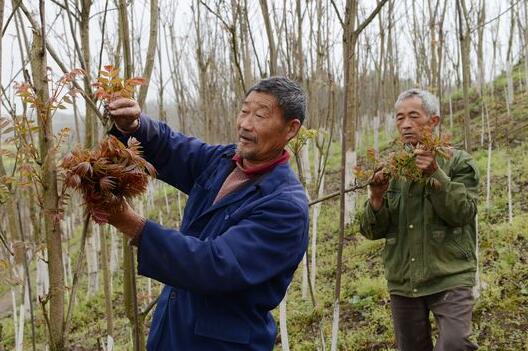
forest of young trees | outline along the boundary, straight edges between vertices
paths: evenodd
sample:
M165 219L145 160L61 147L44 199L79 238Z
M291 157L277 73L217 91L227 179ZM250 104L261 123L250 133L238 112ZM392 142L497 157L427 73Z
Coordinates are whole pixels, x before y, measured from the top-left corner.
M351 280L359 281L346 248L360 256L358 241L350 236L357 231L356 217L365 194L349 190L357 185L353 172L368 147L379 151L395 136L393 106L400 91L416 86L437 94L442 107L441 133L451 133L456 146L483 156L481 203L485 213L479 213L480 227L492 232L491 224L506 222L511 226L526 207L515 203L525 181L516 178L514 148L522 146L528 106L522 98L528 91L528 0L375 0L229 0L47 0L0 0L0 83L0 350L144 350L148 326L162 284L136 275L135 252L113 227L95 224L84 209L80 195L66 189L60 160L77 145L93 149L112 126L93 85L106 65L119 68L119 77L142 77L146 83L138 87L135 96L143 111L186 134L196 136L209 143L231 143L235 137L235 118L245 91L261 78L282 74L299 82L308 94L308 116L304 127L315 131L293 149L293 162L310 200L310 247L285 298L277 312L280 333L276 348L284 350L388 350L395 347L392 341L376 346L354 346L348 336L354 333L352 325L363 312L354 292L349 297ZM185 195L159 182L151 182L145 195L132 204L149 218L177 228L185 203ZM506 181L499 186L493 173L492 153L501 152ZM519 282L520 299L527 299L528 286ZM504 194L499 203L493 196L498 186ZM528 327L526 321L506 329Z

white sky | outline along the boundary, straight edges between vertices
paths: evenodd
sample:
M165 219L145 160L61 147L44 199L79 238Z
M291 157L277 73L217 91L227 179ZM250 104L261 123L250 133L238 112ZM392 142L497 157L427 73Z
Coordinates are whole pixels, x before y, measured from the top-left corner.
M193 42L195 37L192 21L191 0L172 1L168 0L160 0L162 24L174 17L174 27L179 39L179 44L186 47L185 61L190 80L193 76L194 59ZM407 7L410 2L398 0L396 6L397 38L402 66L400 73L411 78L414 73L414 58L411 47L409 11ZM22 65L20 58L18 40L12 20L2 40L2 85L7 86L13 78L17 81L24 80L20 72ZM46 4L47 8L47 23L52 25L48 32L47 38L61 56L67 66L71 66L72 51L67 49L65 38L71 44L69 28L65 26L57 6L48 0ZM503 69L506 46L511 20L510 11L486 26L486 38L485 42L487 80L491 79L491 40L490 29L499 25L500 51L496 73ZM134 41L136 48L144 52L148 44L149 0L133 0L134 15L132 21L138 40ZM261 13L257 0L248 0L250 24L254 34L260 61L264 62L267 49L267 43ZM102 19L101 13L105 4L105 0L95 0L92 8L91 33L92 68L99 62L98 55L102 37L101 23ZM338 79L341 75L341 43L342 33L333 8L331 9L334 22L330 29L335 69ZM117 12L114 7L114 1L109 1L106 36L114 43L117 33ZM456 47L455 28L455 9L453 3L446 17L447 45L452 48ZM487 0L487 19L492 19L510 7L509 2L497 0ZM149 92L149 99L155 99L158 63L156 58L155 69ZM364 35L375 39L379 31L377 18L367 29ZM164 40L162 40L162 65L168 77L167 59ZM362 0L363 15L374 7L375 1ZM514 62L518 61L518 34L514 38ZM57 75L61 73L50 56L47 61ZM278 11L282 11L283 0L268 1L277 7ZM11 11L11 2L6 2L4 24ZM172 91L171 84L167 84L167 101L169 104ZM336 0L343 14L345 0ZM427 0L416 1L418 7L427 6ZM39 2L31 1L35 14ZM469 5L477 6L477 0L469 0ZM309 25L307 14L304 23L305 28ZM24 24L30 34L29 26L24 17ZM208 15L210 21L218 22L215 18ZM290 14L289 22L293 21L294 14ZM288 5L294 5L295 1L289 0ZM208 1L211 7L215 6L213 1ZM109 63L107 59L103 59L103 64ZM329 4L329 0L319 0ZM206 12L202 6L202 14ZM472 64L475 70L477 64ZM309 40L307 33L305 40Z

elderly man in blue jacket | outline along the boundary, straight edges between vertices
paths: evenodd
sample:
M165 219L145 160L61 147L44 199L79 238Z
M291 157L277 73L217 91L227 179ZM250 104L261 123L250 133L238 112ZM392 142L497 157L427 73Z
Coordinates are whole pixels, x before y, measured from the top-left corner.
M112 133L123 140L131 136L139 140L143 146L145 159L154 164L161 180L189 195L180 229L170 229L141 217L129 206L111 217L110 223L130 238L138 248L138 273L165 284L154 314L147 344L148 350L215 351L226 350L272 350L276 336L276 325L270 313L282 300L307 247L308 235L308 206L304 190L287 162L290 154L284 149L288 141L296 135L305 117L305 94L298 84L284 77L273 77L261 81L248 90L237 118L238 143L230 145L209 145L193 137L186 136L172 130L165 124L142 114L137 103L129 99L118 99L108 106L115 125Z

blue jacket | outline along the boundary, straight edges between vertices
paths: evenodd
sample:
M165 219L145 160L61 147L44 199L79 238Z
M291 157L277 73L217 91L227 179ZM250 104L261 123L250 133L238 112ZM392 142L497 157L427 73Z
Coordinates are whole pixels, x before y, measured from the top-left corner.
M232 159L236 145L208 145L197 139L174 132L165 124L141 115L141 128L132 135L142 143L145 159L152 163L158 171L158 178L189 195L179 231L163 227L149 220L145 224L138 247L138 273L165 284L154 314L147 344L147 350L200 351L273 350L276 334L276 325L270 313L282 300L294 273L306 250L308 241L308 206L304 190L288 164L278 165L271 171L212 205L214 199L224 181L234 167Z

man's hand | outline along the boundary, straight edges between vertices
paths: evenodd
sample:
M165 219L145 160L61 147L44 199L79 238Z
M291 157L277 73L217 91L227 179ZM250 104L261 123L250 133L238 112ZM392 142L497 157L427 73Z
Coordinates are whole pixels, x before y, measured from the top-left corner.
M124 203L123 208L114 213L111 214L109 218L108 223L124 234L131 239L135 239L139 234L142 230L145 224L145 218L136 213L128 203L125 200Z
M108 106L108 111L114 122L116 126L121 132L128 133L132 133L138 129L139 125L139 119L141 111L139 105L136 100L125 98L118 98L110 103Z
M369 183L369 187L371 192L369 200L370 204L373 209L377 211L382 207L383 203L383 197L388 187L389 182L389 178L385 176L382 170L376 172Z
M416 156L416 163L417 167L423 171L424 175L431 176L438 168L433 152L420 149L414 149L414 153Z

